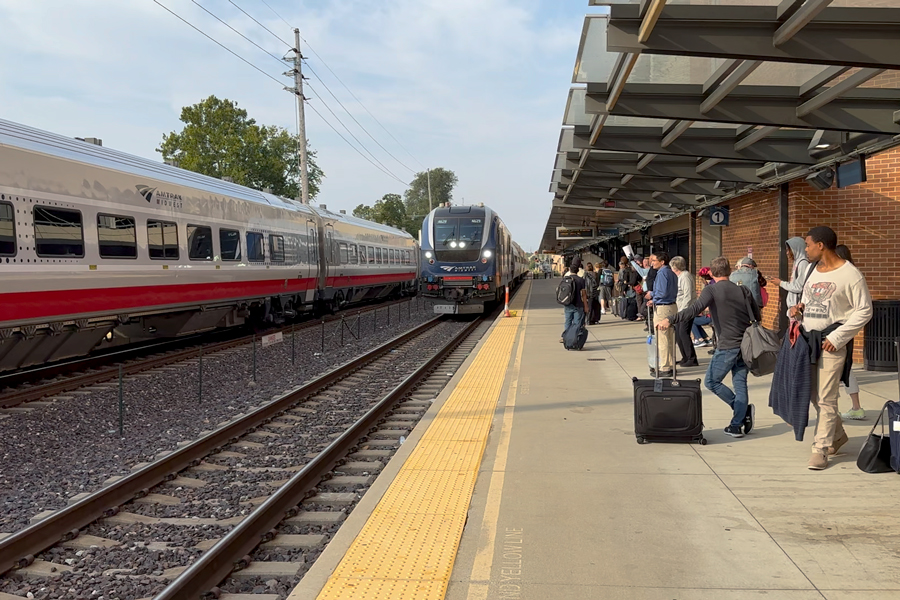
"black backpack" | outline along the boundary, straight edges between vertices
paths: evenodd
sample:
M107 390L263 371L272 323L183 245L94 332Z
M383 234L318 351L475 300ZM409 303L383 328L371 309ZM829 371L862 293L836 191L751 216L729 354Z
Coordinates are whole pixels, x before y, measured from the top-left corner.
M575 300L576 283L573 274L567 274L562 279L558 285L557 292L557 303L564 305L572 305Z
M593 299L597 296L598 290L598 285L596 275L592 272L586 272L584 277L586 294L589 299Z

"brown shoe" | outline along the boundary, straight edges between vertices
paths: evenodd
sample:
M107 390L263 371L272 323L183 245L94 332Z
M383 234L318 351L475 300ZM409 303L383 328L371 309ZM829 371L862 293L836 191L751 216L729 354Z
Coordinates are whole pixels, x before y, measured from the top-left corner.
M824 470L828 465L828 458L826 453L821 451L814 451L811 456L807 467L811 470Z
M841 447L849 441L849 437L847 436L846 432L843 432L842 437L838 438L833 441L833 445L828 449L829 456L833 456L837 455Z

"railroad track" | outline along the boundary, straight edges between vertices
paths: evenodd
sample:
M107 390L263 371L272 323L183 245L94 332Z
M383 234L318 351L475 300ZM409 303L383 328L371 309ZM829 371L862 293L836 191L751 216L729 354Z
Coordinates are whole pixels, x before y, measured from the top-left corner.
M284 590L291 588L308 555L316 555L347 510L408 433L477 342L473 332L488 325L481 319L465 325L433 319L319 378L226 423L192 443L170 453L0 542L0 573L15 569L11 574L29 577L29 571L71 571L71 566L91 558L88 575L123 589L104 597L145 597L148 591L160 599L199 597L228 578L229 586L239 591L248 586L258 592L259 584ZM133 558L155 553L161 556L159 568L138 568L116 556L130 552ZM74 587L37 597L69 597L83 592ZM238 488L241 502L222 501L223 490ZM62 573L60 586L67 588L78 577ZM181 545L159 540L172 537L171 528L178 529ZM33 559L42 553L53 563ZM42 589L57 589L49 581ZM429 344L439 350L423 352Z
M130 376L146 371L186 360L195 359L202 348L202 353L209 354L252 343L259 336L247 335L214 343L204 342L202 336L192 336L185 347L185 340L173 340L144 347L124 349L118 352L86 357L56 365L0 376L0 390L19 383L20 387L0 391L0 409L6 409L115 379L119 376L119 365L121 364L123 376ZM291 326L268 330L263 333L297 332L321 325L321 321L330 322L346 317L349 313L355 316L386 309L410 300L401 299L374 306L346 311ZM64 379L46 379L65 375ZM35 377L45 381L34 382ZM214 335L223 335L220 331Z

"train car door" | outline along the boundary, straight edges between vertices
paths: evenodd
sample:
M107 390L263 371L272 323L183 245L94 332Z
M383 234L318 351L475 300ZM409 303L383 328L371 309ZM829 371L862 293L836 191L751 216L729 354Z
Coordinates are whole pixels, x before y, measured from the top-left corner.
M307 253L306 261L308 261L310 270L309 275L315 283L308 288L306 295L306 303L313 303L317 298L317 291L320 287L318 283L320 279L319 256L318 233L317 223L315 219L307 219L306 243Z
M325 236L324 244L327 284L330 288L336 285L335 281L339 274L339 269L340 265L336 250L336 246L334 238L334 227L332 223L327 223L324 228Z

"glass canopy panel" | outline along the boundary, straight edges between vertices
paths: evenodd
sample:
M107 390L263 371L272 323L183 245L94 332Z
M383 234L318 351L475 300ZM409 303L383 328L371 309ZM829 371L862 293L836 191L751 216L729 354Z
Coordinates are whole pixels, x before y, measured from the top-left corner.
M607 35L608 19L607 15L588 15L585 20L573 75L572 83L606 82L610 74L618 54L607 52Z
M570 89L563 120L563 126L588 126L592 123L593 115L585 114L585 101L586 89L579 88Z

